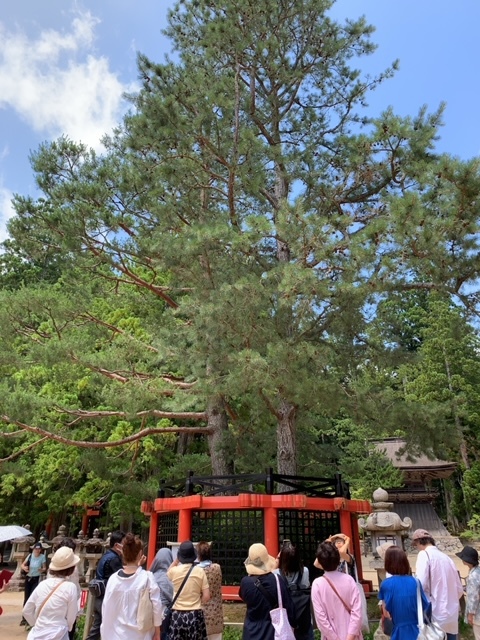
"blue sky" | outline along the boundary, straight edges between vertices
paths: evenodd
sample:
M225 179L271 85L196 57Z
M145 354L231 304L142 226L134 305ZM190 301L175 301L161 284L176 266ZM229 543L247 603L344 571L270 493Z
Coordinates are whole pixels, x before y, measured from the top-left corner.
M10 202L13 193L36 194L28 157L41 143L63 134L99 149L99 138L120 121L126 106L122 98L123 92L135 90L137 81L136 52L140 51L156 61L162 61L170 45L160 31L166 26L167 9L175 4L172 0L64 0L17 0L3 4L0 14L0 240L6 237L5 222L12 213ZM404 0L400 3L389 0L337 0L331 14L339 20L358 17L363 14L376 29L372 39L379 45L376 54L359 62L362 69L371 74L379 72L396 59L400 59L400 68L395 77L370 96L370 115L377 115L390 104L399 115L413 115L426 103L432 111L444 100L447 104L445 122L437 148L465 159L480 155L480 129L478 121L480 50L478 43L478 31L480 24L480 1L474 0Z

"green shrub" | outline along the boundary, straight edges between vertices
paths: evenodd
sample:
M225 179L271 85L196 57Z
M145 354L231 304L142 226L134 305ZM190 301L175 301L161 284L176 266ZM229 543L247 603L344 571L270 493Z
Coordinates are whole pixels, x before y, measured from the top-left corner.
M224 627L223 636L223 640L241 640L242 636L242 628L240 627L234 627L229 625L225 625Z

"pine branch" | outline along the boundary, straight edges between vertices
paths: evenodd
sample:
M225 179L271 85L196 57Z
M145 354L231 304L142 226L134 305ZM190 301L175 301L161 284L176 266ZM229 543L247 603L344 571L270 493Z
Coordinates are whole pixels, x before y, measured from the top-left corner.
M156 428L146 428L130 436L114 441L91 442L87 441L70 439L50 432L44 429L23 423L13 419L6 415L1 415L0 419L4 422L17 426L24 431L39 435L43 438L35 443L35 445L46 439L54 440L63 444L83 448L89 448L102 449L116 447L135 442L149 435L162 435L166 433L192 433L211 434L213 429L198 427L178 427ZM0 432L0 437L7 435Z
M139 418L150 417L154 417L162 419L207 420L207 412L172 412L156 410L146 410L135 413L134 417ZM81 419L100 419L112 417L128 418L132 415L123 411L101 411L69 410L58 406L54 409L61 413L65 413L68 415L76 416Z

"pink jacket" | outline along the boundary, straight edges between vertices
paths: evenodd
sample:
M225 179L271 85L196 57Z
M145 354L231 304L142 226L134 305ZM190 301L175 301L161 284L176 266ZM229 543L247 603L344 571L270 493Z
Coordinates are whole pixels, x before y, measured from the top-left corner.
M356 583L350 576L338 571L330 571L325 573L326 577L334 584L336 589L345 603L351 610L350 615L331 586L323 577L315 579L312 586L312 600L314 613L317 625L322 634L322 640L342 640L350 634L359 639L363 638L361 630L362 622L361 600Z

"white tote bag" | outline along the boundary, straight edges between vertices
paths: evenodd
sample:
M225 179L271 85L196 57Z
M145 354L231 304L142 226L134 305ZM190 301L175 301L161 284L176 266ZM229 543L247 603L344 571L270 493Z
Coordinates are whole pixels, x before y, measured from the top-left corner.
M288 619L287 610L283 606L279 578L277 574L273 573L275 577L277 585L278 608L272 609L270 612L271 621L274 628L274 636L275 640L295 640L294 633Z
M420 584L417 579L417 612L419 633L416 640L446 640L447 634L434 622L425 622L423 613L423 609L420 591Z

